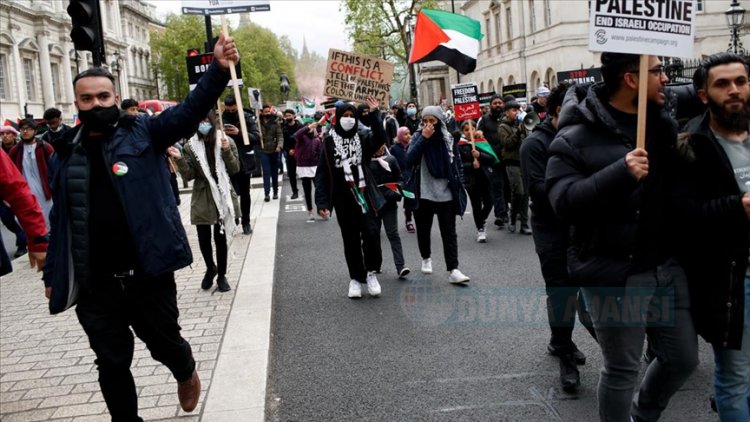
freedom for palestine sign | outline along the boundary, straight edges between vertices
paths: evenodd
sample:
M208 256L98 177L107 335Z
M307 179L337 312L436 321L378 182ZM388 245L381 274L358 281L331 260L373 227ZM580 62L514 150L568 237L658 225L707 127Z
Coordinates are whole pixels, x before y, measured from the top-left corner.
M694 0L592 0L590 10L589 50L676 57L692 57L695 32L695 7Z

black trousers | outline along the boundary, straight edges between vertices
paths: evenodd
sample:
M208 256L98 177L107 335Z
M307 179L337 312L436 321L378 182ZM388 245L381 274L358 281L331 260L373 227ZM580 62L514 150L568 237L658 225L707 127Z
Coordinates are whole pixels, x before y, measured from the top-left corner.
M300 178L302 184L304 196L307 208L308 211L312 211L313 207L312 200L313 202L312 191L312 186L314 182L314 178L302 177L304 178Z
M145 278L137 276L118 279L111 276L94 278L92 290L82 291L76 310L79 321L87 335L92 349L95 353L101 391L113 421L139 421L136 386L130 369L134 351L134 339L130 327L146 345L154 359L166 365L178 382L189 380L195 367L190 345L180 334L181 329L178 323L179 311L176 298L176 288L173 272L152 278Z
M350 279L358 281L362 283L366 282L366 272L379 270L382 262L382 251L380 246L378 221L371 210L366 213L362 213L360 206L355 203L353 199L348 199L334 205L336 216L342 236L346 263L348 268Z
M293 194L298 194L298 190L296 170L297 166L296 157L289 155L288 151L284 151L285 161L286 159L287 174L289 179Z
M431 242L430 238L433 221L433 217L437 215L441 238L442 240L447 271L451 271L458 268L458 258L456 224L455 220L456 215L453 209L453 202L436 202L420 199L418 207L414 212L419 251L423 259L431 258Z
M567 267L567 251L569 240L568 226L563 224L551 223L539 220L532 214L531 222L533 230L533 235L536 251L539 258L547 295L547 303L548 319L551 332L550 344L559 349L566 349L572 346L572 335L575 323L576 312L580 321L595 340L596 337L592 321L579 287L569 279Z
M493 200L490 188L490 182L488 178L482 175L474 177L474 184L467 189L472 209L472 213L476 228L478 230L484 227L486 221L493 207Z
M241 170L241 171L230 177L234 189L240 199L241 217L241 224L245 225L250 223L251 198L250 193L251 173L247 173Z
M196 225L200 250L205 263L208 268L216 267L219 276L226 276L227 262L227 253L228 255L226 234L221 232L221 226L218 224L213 225L213 235L216 246L216 260L218 265L214 265L213 253L211 239L211 225Z

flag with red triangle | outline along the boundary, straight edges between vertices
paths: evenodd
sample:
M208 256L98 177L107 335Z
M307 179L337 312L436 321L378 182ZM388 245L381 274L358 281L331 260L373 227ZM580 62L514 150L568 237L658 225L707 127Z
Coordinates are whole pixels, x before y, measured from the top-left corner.
M443 62L463 74L471 73L475 70L477 57L479 52L479 44L482 37L480 22L465 16L437 10L421 9L417 17L412 46L408 63L418 63L436 60Z

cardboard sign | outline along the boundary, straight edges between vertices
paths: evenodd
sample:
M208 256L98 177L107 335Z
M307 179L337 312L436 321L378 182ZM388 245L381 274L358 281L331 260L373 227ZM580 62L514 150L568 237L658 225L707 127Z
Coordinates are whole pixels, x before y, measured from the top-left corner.
M693 0L595 0L590 2L589 49L593 51L599 51L677 57L692 57L695 32L695 5Z
M566 82L580 84L598 82L603 80L600 68L592 68L590 69L584 69L572 70L557 72L557 78L558 82Z
M189 88L191 91L196 87L199 80L205 71L206 71L213 60L213 53L206 53L201 55L191 56L186 56L186 60L188 75ZM237 77L238 85L242 87L243 83L241 77L241 67L239 61L235 66ZM231 80L227 82L227 87L232 87L232 82Z
M478 94L478 98L480 106L489 106L491 102L491 97L495 95L496 94L493 90L492 92L487 92Z
M262 95L260 89L252 87L248 87L248 96L250 103L251 108L258 110L262 109Z
M270 2L267 0L182 0L182 14L217 15L265 11L270 11Z
M524 106L527 104L527 83L522 83L520 84L506 85L503 87L502 94L503 97L507 95L513 95L518 103Z
M338 50L330 48L326 70L326 82L323 95L336 98L361 102L365 102L368 96L373 96L382 104L389 104L389 94L393 77L394 65L387 61L376 57Z
M481 111L477 86L473 83L466 83L451 86L452 92L455 116L455 120L460 121L471 119L478 119L481 115Z

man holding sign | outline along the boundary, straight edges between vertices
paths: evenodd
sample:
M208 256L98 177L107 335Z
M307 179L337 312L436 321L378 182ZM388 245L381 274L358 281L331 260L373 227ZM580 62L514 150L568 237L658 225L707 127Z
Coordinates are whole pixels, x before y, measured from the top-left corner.
M674 258L672 215L668 207L676 126L663 109L666 99L664 89L668 79L657 56L647 56L647 72L639 72L640 55L604 52L601 57L604 82L595 84L586 89L575 87L568 91L559 120L559 131L551 145L546 177L550 203L555 213L572 226L571 247L568 264L571 280L580 284L591 315L604 360L598 391L600 419L606 421L657 420L673 395L683 384L697 365L697 339L690 313L686 275ZM645 94L648 106L645 148L636 148L639 81L647 77ZM637 393L633 396L640 368L641 354L646 334L656 352Z

